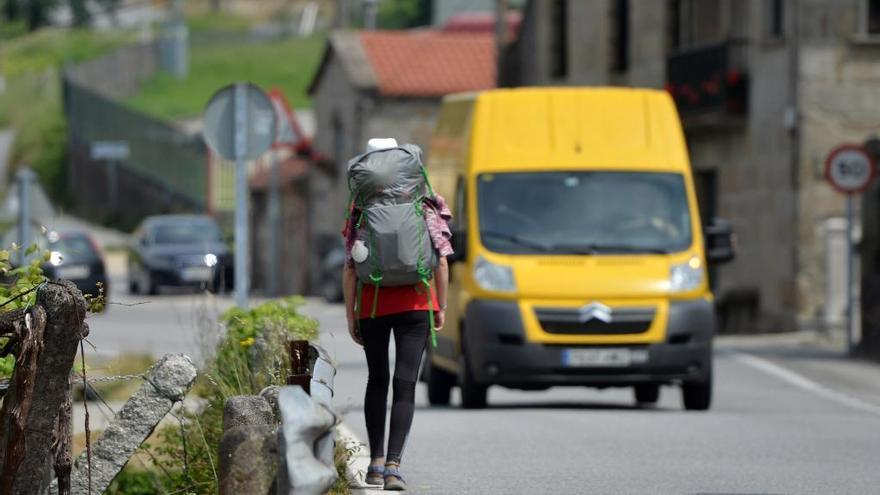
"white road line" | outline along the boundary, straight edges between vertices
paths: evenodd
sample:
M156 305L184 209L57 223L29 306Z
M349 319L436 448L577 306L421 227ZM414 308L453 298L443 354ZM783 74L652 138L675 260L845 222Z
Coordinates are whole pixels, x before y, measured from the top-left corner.
M753 368L774 376L800 389L847 407L871 414L880 416L880 406L866 402L862 400L836 391L822 385L806 377L763 358L754 355L737 352L732 352L733 357L738 361Z
M361 494L373 494L385 491L381 488L365 485L364 480L370 461L369 451L364 443L360 441L348 426L344 423L337 424L337 432L340 440L346 449L350 449L352 453L348 463L347 469L349 478L352 483L352 493L356 495Z

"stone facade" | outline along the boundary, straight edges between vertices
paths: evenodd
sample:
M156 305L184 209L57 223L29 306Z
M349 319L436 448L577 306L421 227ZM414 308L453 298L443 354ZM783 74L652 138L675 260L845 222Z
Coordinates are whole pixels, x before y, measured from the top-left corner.
M319 84L313 88L312 97L316 120L316 133L313 146L324 158L320 166L311 168L309 180L310 227L312 227L310 253L310 288L320 287L321 259L332 248L341 243L340 234L349 193L345 179L346 166L349 159L365 151L366 141L371 137L393 137L402 143L416 143L427 153L430 138L439 109L440 98L395 98L383 97L373 90L359 87L351 81L340 58L331 54L325 64Z
M862 32L865 2L842 2L831 0L692 0L645 2L607 0L591 2L534 0L528 3L520 39L512 48L509 85L621 85L663 88L667 81L667 64L672 56L685 56L712 44L727 45L730 66L747 78L746 111L714 118L692 118L682 111L704 222L715 216L731 220L739 240L738 258L732 263L716 269L713 278L720 307L728 312L727 331L775 331L822 325L826 282L825 221L843 215L844 199L830 188L821 176L825 155L841 142L861 143L880 128L880 42ZM622 68L617 62L622 45L626 62ZM565 41L562 60L558 47ZM621 31L621 8L625 19Z

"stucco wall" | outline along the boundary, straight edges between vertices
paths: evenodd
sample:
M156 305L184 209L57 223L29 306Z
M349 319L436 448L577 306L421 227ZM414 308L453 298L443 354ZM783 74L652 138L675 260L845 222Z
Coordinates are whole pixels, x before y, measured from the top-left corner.
M325 167L313 167L309 180L310 216L312 230L310 256L310 289L319 287L320 261L325 252L340 241L339 235L349 194L345 178L347 161L354 156L363 152L370 137L393 137L402 143L412 142L421 146L426 153L440 104L440 99L403 99L387 98L356 88L350 84L341 64L331 59L313 96L316 124L315 146L320 153L331 158Z

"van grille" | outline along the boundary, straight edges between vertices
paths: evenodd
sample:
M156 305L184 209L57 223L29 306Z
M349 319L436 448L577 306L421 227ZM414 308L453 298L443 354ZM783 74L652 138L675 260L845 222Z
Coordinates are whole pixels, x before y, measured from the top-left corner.
M639 334L648 331L653 321L656 311L652 308L619 308L610 310L605 321L585 311L581 308L535 308L536 316L545 332L553 334L607 335L626 334Z

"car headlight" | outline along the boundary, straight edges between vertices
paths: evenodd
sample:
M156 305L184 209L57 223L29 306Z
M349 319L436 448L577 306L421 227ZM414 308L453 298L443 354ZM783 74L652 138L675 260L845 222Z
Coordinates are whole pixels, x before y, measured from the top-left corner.
M212 253L209 253L204 256L204 261L205 265L209 267L213 267L217 265L218 261L218 259L216 255Z
M478 285L485 290L499 292L512 292L516 290L516 285L514 279L512 270L509 266L497 265L490 262L481 257L477 259L474 268L474 278Z
M700 258L694 256L685 263L672 265L670 269L670 290L674 292L685 292L697 289L703 282L705 275L703 264Z
M52 251L50 254L49 261L52 266L60 266L63 262L64 258L62 253L58 251Z

